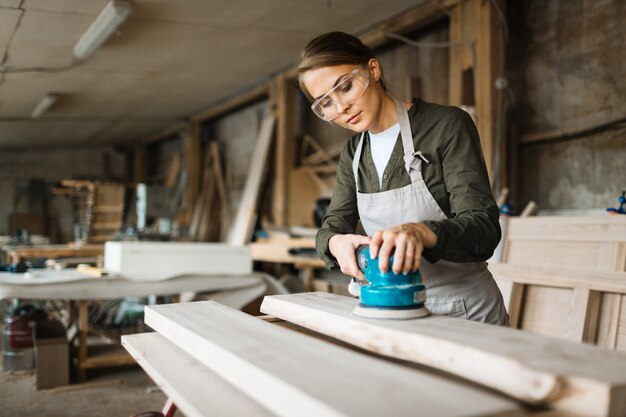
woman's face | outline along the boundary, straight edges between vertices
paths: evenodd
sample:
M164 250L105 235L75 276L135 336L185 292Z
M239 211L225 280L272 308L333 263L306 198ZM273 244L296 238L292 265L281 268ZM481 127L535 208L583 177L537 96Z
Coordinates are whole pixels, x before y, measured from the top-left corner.
M368 129L380 112L382 97L376 82L381 77L377 60L371 60L369 66L363 66L361 70L364 76L369 77L369 84L362 96L352 104L334 104L338 115L331 121L347 129L357 132L362 132ZM334 66L322 67L310 70L302 74L302 83L311 96L316 100L327 93L353 71L358 66L353 64L345 64Z

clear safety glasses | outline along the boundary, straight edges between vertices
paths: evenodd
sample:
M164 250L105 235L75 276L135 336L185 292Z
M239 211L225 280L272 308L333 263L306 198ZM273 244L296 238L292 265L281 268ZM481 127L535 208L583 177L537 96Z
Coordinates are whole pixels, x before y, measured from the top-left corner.
M351 105L361 98L369 84L369 78L364 73L363 67L359 66L353 70L350 74L346 75L343 80L311 105L311 108L316 115L326 121L331 121L336 118L339 114L338 104L345 106Z

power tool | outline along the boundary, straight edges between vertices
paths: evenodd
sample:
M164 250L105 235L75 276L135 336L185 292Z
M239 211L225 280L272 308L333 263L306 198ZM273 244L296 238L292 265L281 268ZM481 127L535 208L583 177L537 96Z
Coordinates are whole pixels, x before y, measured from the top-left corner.
M389 259L389 271L383 274L379 268L379 258L372 259L369 245L360 245L356 251L356 256L358 267L365 275L368 284L360 285L354 277L348 289L353 296L360 296L360 304L353 310L353 315L366 318L389 319L411 319L424 317L430 314L424 304L426 299L426 288L422 283L419 271L403 274L395 274L391 269L394 258L393 253Z

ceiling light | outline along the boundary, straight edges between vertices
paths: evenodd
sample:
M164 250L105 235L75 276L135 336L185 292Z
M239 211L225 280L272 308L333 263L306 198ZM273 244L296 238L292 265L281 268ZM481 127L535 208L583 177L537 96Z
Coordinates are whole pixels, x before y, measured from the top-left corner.
M73 53L78 60L84 60L91 56L117 29L127 18L130 14L132 9L130 2L119 0L111 0L103 9L91 25L74 46Z
M33 110L31 114L31 118L36 119L40 117L45 113L53 106L57 99L58 95L54 93L48 93L40 100Z

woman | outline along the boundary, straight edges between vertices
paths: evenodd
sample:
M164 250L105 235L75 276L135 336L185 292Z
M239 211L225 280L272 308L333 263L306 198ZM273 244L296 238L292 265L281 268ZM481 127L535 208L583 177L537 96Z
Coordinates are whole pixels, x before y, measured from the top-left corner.
M419 99L404 103L393 98L385 88L381 67L371 50L357 38L341 32L332 32L313 39L302 52L298 67L299 83L305 94L313 100L312 110L321 118L358 133L348 141L341 154L332 200L316 240L318 252L329 268L339 266L344 274L365 279L356 264L355 251L360 244L369 244L372 257L378 256L381 270L406 273L420 269L427 291L426 305L431 312L506 326L508 319L500 293L484 261L490 257L500 238L497 207L491 193L477 131L469 115L458 108L427 103ZM359 219L368 237L354 234ZM391 251L395 251L393 265L387 265Z

